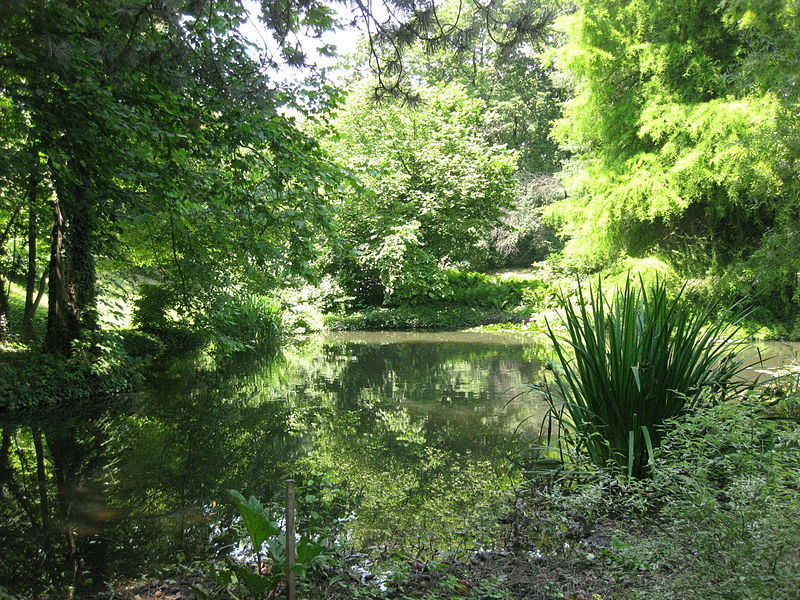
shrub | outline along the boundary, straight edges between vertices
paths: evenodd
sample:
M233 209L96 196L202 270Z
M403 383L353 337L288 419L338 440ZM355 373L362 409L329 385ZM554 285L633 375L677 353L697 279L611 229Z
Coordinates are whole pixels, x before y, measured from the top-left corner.
M208 328L207 333L215 345L217 353L223 355L276 344L283 331L283 311L280 301L266 296L251 294L240 298L227 295L221 296L212 308L206 324Z
M630 477L646 476L648 461L663 435L665 422L690 410L703 390L712 390L720 397L743 384L736 376L746 367L735 357L742 344L733 338L744 315L733 308L717 313L720 307L713 302L695 311L682 299L682 292L670 299L663 279L647 285L640 279L638 287L629 280L623 288L617 289L609 300L604 298L600 284L590 289L588 299L579 287L576 305L562 293L558 298L567 334L560 336L548 322L548 333L554 347L557 360L549 364L554 380L540 386L566 439L587 453L594 465L623 469Z
M208 342L208 338L184 318L178 317L181 313L180 304L173 290L164 286L151 284L142 284L139 289L139 297L133 302L134 306L132 324L142 332L152 336L164 344L167 348L190 352L201 348Z
M120 332L122 339L122 344L125 352L133 358L156 358L164 352L165 348L163 341L152 335L142 332L134 330L124 330Z
M713 404L675 422L656 454L656 469L645 495L661 504L658 520L662 525L651 535L619 544L611 556L618 564L643 564L650 575L641 582L640 597L685 599L694 598L795 600L800 586L800 443L797 414L779 414L758 398L738 403ZM782 409L792 402L796 408L797 398L782 402Z
M761 389L758 395L747 395L734 402L717 402L716 394L705 393L694 411L668 422L668 431L654 453L651 479L620 478L619 473L594 468L579 486L574 477L553 477L540 471L529 485L531 497L524 511L530 516L526 531L542 553L574 560L591 552L597 554L595 570L619 583L619 593L608 597L683 600L796 600L800 582L800 401L796 387L777 403ZM585 561L572 574L585 569Z
M533 303L537 305L550 293L550 285L540 280L530 279L504 278L475 272L467 272L451 269L445 272L447 279L447 284L443 292L443 299L454 304L499 310L507 310L516 308L523 304Z
M52 354L29 351L0 353L0 411L15 411L42 406L60 404L107 396L132 389L141 383L143 377L141 368L150 357L132 357L125 350L122 334L116 331L85 332L84 336L73 344L73 354L68 357Z
M440 329L449 330L480 325L486 321L486 315L477 309L471 307L449 306L439 308L427 306L388 308L382 307L354 313L347 315L327 315L324 320L326 326L333 330L396 330L419 329ZM503 314L500 321L506 321L513 315Z
M371 257L375 262L384 291L384 301L387 305L420 304L440 297L445 283L445 277L437 262L436 258L425 249L420 230L420 222L413 220L406 224L392 228L391 234L387 236L375 255Z
M133 303L134 307L132 317L133 325L145 332L152 333L159 332L174 326L176 320L170 318L169 313L174 308L176 301L171 290L163 286L151 284L142 284L139 288L139 296Z

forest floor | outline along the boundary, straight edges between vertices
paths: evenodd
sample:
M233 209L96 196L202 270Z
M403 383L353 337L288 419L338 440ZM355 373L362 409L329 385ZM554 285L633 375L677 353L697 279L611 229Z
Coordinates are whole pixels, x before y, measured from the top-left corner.
M391 572L377 577L361 568L335 567L308 579L298 593L298 597L307 600L350 600L356 598L367 600L401 600L414 599L437 600L481 600L485 599L526 600L602 600L619 597L630 583L615 572L607 555L612 533L610 523L590 531L583 528L580 520L566 530L570 541L564 541L559 552L541 552L530 543L517 540L514 547L493 551L480 550L459 559L423 563L409 559L394 560ZM114 591L101 594L94 600L204 600L252 596L220 587L204 566L180 568L166 577L148 579L118 587ZM285 598L285 590L282 586L265 598ZM520 522L510 525L511 529L528 528L532 523Z

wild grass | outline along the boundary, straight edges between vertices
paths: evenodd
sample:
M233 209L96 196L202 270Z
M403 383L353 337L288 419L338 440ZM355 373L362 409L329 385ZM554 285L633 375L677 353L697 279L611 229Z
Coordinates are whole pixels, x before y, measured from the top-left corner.
M744 343L737 338L739 326L747 313L736 306L725 309L713 301L698 310L683 300L683 290L671 297L664 281L659 279L647 284L640 278L636 284L630 279L606 298L599 282L586 293L578 286L575 299L560 293L558 300L563 317L564 331L560 334L548 321L547 332L553 344L556 359L549 364L553 377L540 386L550 405L550 414L559 426L562 441L572 444L596 465L620 470L635 478L646 477L653 452L663 437L665 422L691 410L702 392L711 392L720 398L748 384L739 376L746 366L737 356Z

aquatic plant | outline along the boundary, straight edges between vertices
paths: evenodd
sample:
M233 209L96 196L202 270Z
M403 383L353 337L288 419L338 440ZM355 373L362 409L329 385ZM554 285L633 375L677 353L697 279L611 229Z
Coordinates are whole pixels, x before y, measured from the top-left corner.
M644 477L654 449L663 437L665 421L685 413L695 406L702 391L709 390L719 399L748 383L737 376L747 367L738 356L744 342L737 339L739 325L747 314L738 306L724 308L712 301L698 310L683 299L683 289L671 298L662 279L646 285L640 278L636 285L629 280L606 299L600 283L589 287L588 295L579 285L576 298L567 297L562 291L558 296L565 332L561 333L548 322L548 334L554 346L556 360L547 364L553 378L539 386L550 405L550 415L558 423L562 442L568 441L598 466L620 469L633 477Z

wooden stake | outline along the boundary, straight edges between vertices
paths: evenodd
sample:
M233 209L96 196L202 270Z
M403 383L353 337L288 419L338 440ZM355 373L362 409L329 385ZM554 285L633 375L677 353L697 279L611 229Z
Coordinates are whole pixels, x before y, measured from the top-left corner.
M296 585L293 567L296 559L295 520L295 481L289 478L286 482L286 571L287 596L288 600L296 600Z

